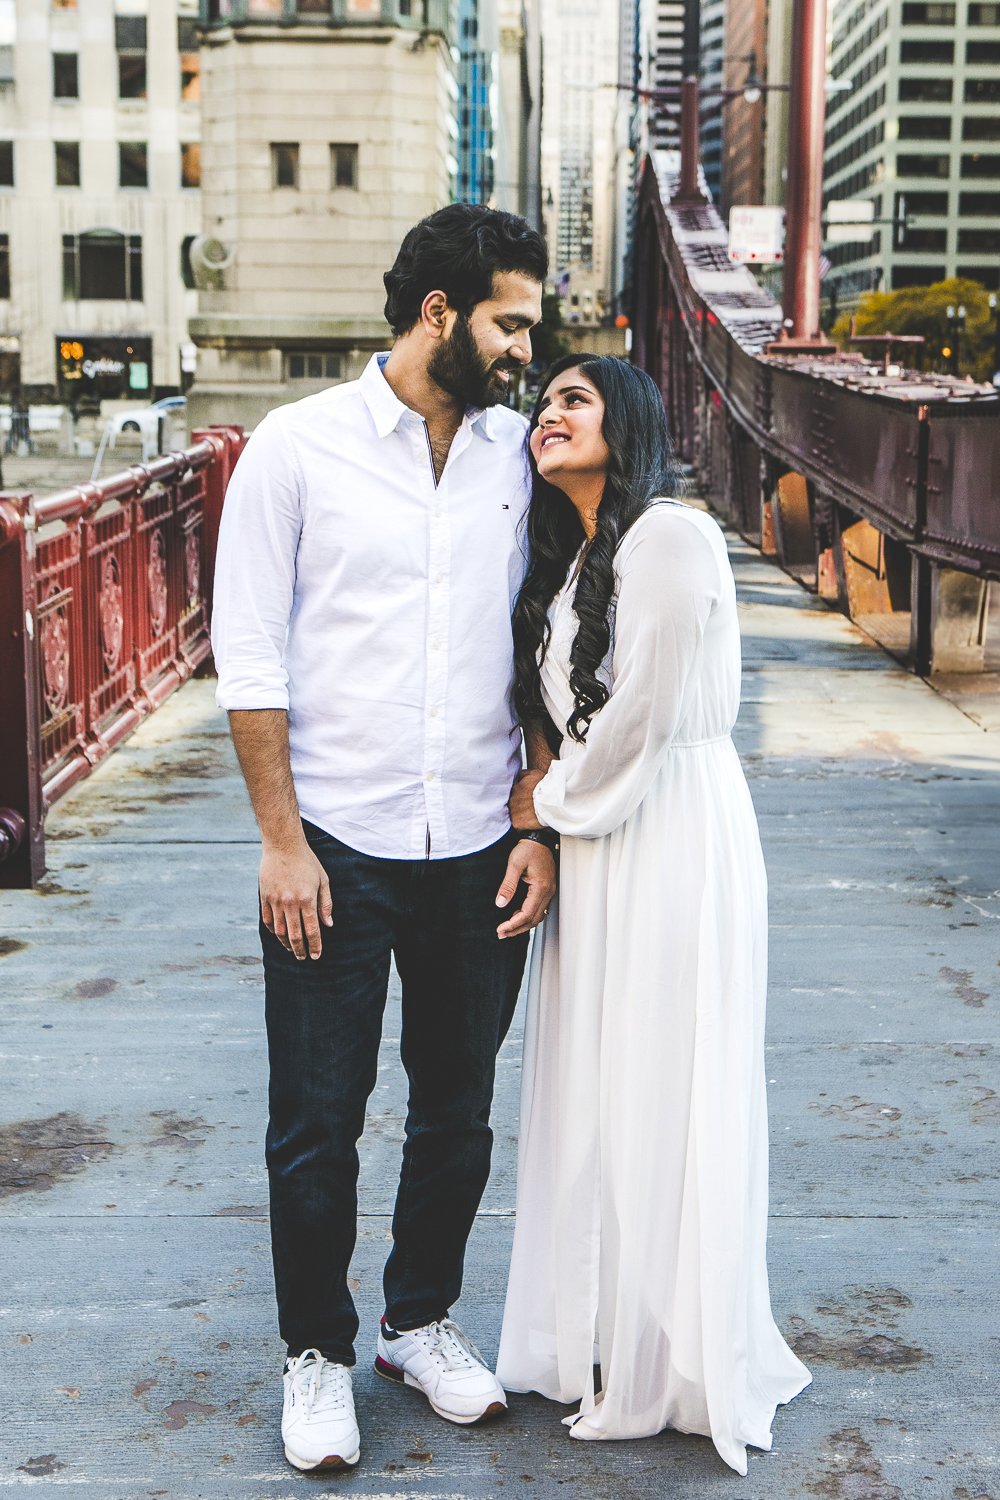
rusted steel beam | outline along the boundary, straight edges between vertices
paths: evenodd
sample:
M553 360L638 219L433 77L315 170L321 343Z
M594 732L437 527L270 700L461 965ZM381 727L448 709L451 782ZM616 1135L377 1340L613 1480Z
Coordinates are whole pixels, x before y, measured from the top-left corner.
M789 153L786 198L786 237L783 282L784 327L792 340L826 342L821 333L819 315L820 293L819 263L822 244L822 180L823 174L826 62L826 0L793 0L791 83L789 98Z

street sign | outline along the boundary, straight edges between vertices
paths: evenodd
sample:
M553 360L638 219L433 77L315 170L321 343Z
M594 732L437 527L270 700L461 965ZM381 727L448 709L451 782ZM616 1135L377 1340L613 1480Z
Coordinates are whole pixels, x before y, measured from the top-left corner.
M827 226L826 239L828 244L836 244L870 242L874 236L875 200L832 200L828 203L825 214Z
M782 262L784 238L784 211L782 207L759 206L738 206L730 209L728 254L731 260L742 263L773 264Z

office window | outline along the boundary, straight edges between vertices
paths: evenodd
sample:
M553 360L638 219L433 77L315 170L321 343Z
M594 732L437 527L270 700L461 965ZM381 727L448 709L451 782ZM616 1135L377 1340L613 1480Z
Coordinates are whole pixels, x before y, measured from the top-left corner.
M965 216L1000 217L1000 191L960 192L959 199L959 214Z
M924 3L924 0L917 0L917 3L903 3L902 20L904 25L941 25L954 26L956 17L956 5L952 3L937 3L933 0L929 3Z
M1000 77L995 76L982 78L967 78L965 82L964 97L966 102L979 103L1000 104Z
M898 122L898 134L900 139L948 140L951 134L951 117L933 116L901 116Z
M948 177L951 168L948 155L932 155L900 154L897 158L897 172L899 177Z
M9 140L5 141L0 140L0 187L14 187L14 142Z
M918 215L946 215L948 211L948 192L927 192L907 190L904 196L907 213Z
M53 98L77 99L79 95L78 70L78 55L74 53L53 53Z
M331 187L354 189L358 188L358 146L354 144L332 144L330 148L331 168Z
M297 13L301 16L310 16L329 17L331 12L331 0L297 0Z
M1000 62L1000 41L969 41L966 47L966 61L970 64L987 64L994 65Z
M994 3L970 3L968 13L968 24L974 26L1000 26L1000 4Z
M932 228L906 227L904 244L906 253L923 252L945 252L947 248L947 228Z
M964 154L961 158L961 177L966 178L1000 178L1000 155L975 153L976 154Z
M148 151L146 142L119 142L119 185L123 188L148 188Z
M200 144L194 142L181 144L181 188L198 188L201 184L201 167Z
M0 299L7 300L11 297L10 269L10 251L9 234L0 234Z
M340 380L342 371L342 357L338 354L300 354L287 354L286 361L286 378L290 380Z
M985 265L959 266L955 272L958 277L978 282L985 288L989 290L1000 290L1000 265Z
M945 280L946 268L943 264L937 265L913 265L897 264L891 270L892 290L916 286L927 286Z
M901 77L899 81L899 98L901 102L948 102L952 100L953 87L951 78L929 78L921 77L913 78Z
M297 188L299 177L299 146L293 143L272 143L270 148L272 172L272 188Z
M968 252L994 254L1000 254L1000 229L992 228L960 228L958 234L958 252Z
M146 16L139 14L117 14L115 20L115 45L118 52L145 52L147 48L147 27Z
M141 235L125 235L113 230L92 230L79 235L63 234L63 297L68 300L141 300L143 292L142 273L142 246Z
M118 53L119 99L145 99L147 95L147 74L145 53Z
M80 148L78 142L54 142L55 170L55 183L57 187L79 187L81 183L80 160Z
M950 41L916 40L901 41L900 54L900 62L904 64L909 63L940 63L951 64L954 59L954 43Z
M1000 140L1000 115L966 117L963 121L962 136L963 140L984 141L993 141Z
M271 17L281 19L284 13L283 0L246 0L247 14L251 17Z
M77 6L77 0L51 0L52 8L55 9L76 10Z

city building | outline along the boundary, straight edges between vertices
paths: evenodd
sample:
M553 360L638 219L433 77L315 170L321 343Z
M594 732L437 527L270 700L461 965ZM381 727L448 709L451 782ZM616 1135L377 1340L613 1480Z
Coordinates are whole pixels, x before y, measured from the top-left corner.
M554 281L560 292L566 323L595 323L610 315L614 277L613 225L615 210L614 174L620 20L618 0L545 0L542 7L543 57L542 185L545 223Z
M181 352L196 299L182 277L182 243L200 229L200 90L196 0L47 0L44 4L0 0L0 395L35 401L62 401L74 406L102 399L134 399L139 405L182 386Z
M203 173L201 234L190 250L200 304L189 328L199 351L197 381L189 394L192 422L227 419L251 426L272 406L358 375L373 351L388 346L382 277L410 226L454 198L458 171L453 11L446 0L202 0Z
M773 88L763 94L763 106L765 118L763 203L774 206L784 206L786 193L789 125L789 94L787 89ZM792 64L791 40L792 28L792 0L768 0L767 17L767 32L766 81L773 86L790 83Z
M969 0L835 0L832 12L832 77L852 86L828 99L824 190L825 200L862 199L871 202L878 225L871 240L831 246L827 252L832 265L830 280L841 302L871 288L891 289L929 283L957 275L972 278L995 290L1000 286L1000 4Z
M706 184L716 205L722 201L722 150L724 110L720 96L713 92L723 86L723 67L726 0L701 0L699 20L699 63L697 74L703 92L700 110L700 156Z
M542 48L538 11L544 0L498 0L499 42L498 95L498 114L495 135L495 206L523 215L537 230L542 228L541 205L540 152L542 102Z
M458 166L456 195L459 200L476 204L492 204L495 195L499 97L499 29L496 0L459 0L458 16L459 52L458 79Z
M762 97L746 98L738 94L727 101L723 112L721 198L724 214L734 205L761 205L764 201L764 163L765 111ZM725 0L723 83L726 88L739 90L760 78L767 60L767 0Z

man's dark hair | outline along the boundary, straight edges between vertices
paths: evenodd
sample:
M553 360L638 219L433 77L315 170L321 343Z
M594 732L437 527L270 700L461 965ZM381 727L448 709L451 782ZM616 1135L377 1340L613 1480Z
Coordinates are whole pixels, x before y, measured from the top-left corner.
M549 266L543 238L522 218L508 212L457 202L424 218L405 235L392 269L383 275L386 290L385 317L395 337L405 333L417 323L424 298L433 290L443 291L450 306L466 318L476 304L490 298L495 272L516 271L543 283Z

